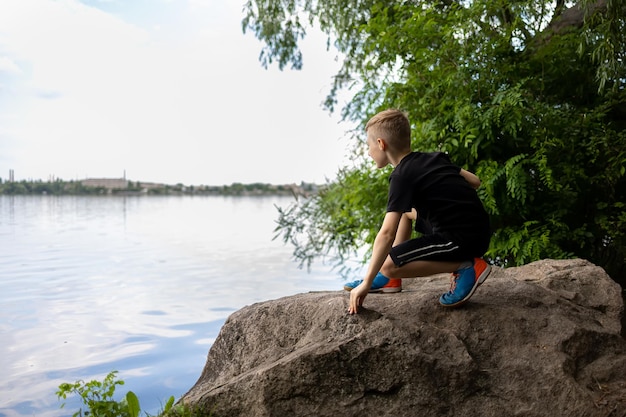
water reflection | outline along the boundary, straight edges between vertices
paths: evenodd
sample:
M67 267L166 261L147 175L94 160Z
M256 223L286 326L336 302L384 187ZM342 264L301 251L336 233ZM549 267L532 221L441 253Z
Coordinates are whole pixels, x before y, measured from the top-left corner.
M69 402L64 413L60 413L54 393L60 383L101 378L113 369L127 382L123 388L137 393L146 411L156 412L169 395L180 396L189 389L200 375L210 346L227 316L247 304L311 290L337 289L341 281L336 274L319 266L314 274L307 274L290 261L290 248L272 240L275 215L274 204L288 204L284 198L161 197L0 197L0 408L0 416L56 416L76 410Z

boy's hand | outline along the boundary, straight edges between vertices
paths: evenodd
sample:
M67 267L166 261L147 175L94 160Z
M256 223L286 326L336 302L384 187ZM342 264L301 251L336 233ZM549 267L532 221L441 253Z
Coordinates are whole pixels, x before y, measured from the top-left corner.
M361 307L366 296L368 295L371 285L367 285L364 281L361 284L350 291L350 297L349 314L354 314L358 313L358 307Z

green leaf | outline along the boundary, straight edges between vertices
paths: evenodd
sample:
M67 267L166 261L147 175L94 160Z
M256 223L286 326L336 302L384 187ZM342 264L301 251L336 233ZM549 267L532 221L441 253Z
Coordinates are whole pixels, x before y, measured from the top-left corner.
M170 396L164 407L163 412L163 414L165 414L169 412L172 408L174 404L175 400L174 396Z
M136 395L131 391L129 391L126 395L126 401L130 417L138 417L140 412L140 404L138 399Z

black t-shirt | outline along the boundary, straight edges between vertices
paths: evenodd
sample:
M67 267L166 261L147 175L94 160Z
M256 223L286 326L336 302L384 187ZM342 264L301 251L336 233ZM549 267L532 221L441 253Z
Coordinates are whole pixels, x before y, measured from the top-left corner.
M438 152L429 153L413 152L403 158L390 175L387 212L407 212L416 209L420 220L416 224L416 230L423 233L445 233L463 242L477 236L490 235L490 229L488 216L476 192L460 173L460 168L452 163L446 154Z

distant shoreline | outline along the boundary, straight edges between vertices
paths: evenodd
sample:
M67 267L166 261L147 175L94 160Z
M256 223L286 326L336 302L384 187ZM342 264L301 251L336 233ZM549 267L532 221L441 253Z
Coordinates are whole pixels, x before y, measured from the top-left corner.
M62 180L46 181L39 180L21 181L0 181L0 195L216 195L239 196L288 195L296 195L307 196L316 194L319 190L320 186L316 184L308 183L278 185L263 183L253 183L249 184L235 183L228 185L217 186L176 184L172 185L128 180L124 178L89 178L91 179L66 181Z

